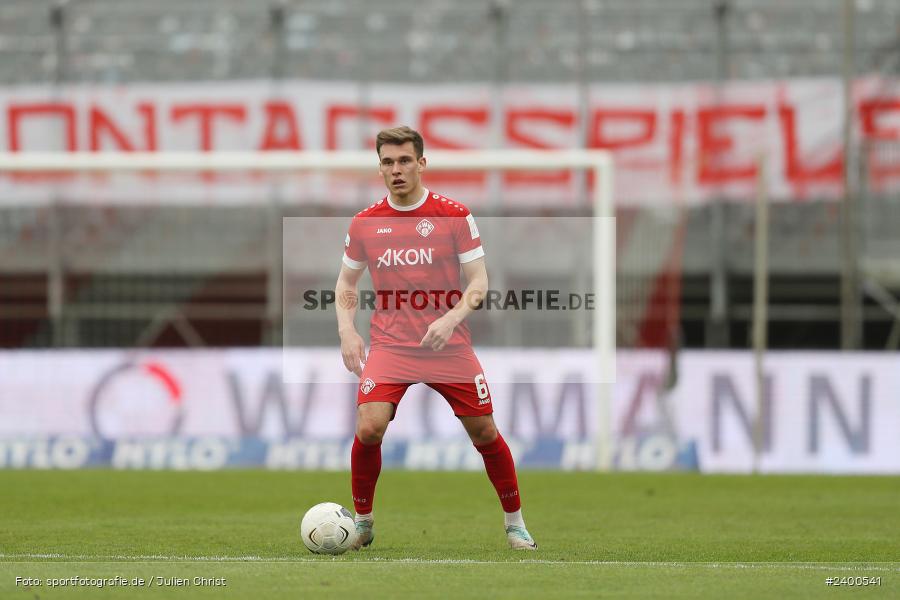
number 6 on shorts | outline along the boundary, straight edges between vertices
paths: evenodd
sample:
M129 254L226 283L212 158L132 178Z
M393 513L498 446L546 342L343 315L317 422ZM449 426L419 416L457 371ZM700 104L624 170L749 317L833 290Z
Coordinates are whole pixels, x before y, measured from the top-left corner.
M486 399L489 395L489 391L487 385L484 380L484 376L482 372L474 378L474 382L476 387L477 393L479 399Z

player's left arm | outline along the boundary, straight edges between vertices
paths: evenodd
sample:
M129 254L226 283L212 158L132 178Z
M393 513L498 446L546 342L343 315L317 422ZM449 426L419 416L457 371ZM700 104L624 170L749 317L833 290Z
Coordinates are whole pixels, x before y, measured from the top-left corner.
M460 301L450 310L432 323L421 341L420 346L429 347L436 351L443 349L448 342L455 328L459 324L480 305L488 289L488 278L484 256L461 264L467 284Z

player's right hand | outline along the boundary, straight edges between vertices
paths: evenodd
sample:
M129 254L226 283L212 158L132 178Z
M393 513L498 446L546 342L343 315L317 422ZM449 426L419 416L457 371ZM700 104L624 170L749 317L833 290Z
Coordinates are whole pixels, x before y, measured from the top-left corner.
M365 346L362 337L355 331L348 331L341 334L341 351L344 364L348 371L352 372L360 378L362 373L362 365L365 361Z

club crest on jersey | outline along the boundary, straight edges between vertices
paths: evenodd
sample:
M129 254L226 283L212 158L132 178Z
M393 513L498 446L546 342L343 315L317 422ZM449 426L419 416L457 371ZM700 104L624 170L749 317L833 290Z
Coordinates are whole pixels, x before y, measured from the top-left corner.
M360 389L362 393L367 395L373 390L376 385L374 381L370 378L366 378L360 386Z
M416 229L422 237L427 237L436 228L428 219L423 219L417 224Z

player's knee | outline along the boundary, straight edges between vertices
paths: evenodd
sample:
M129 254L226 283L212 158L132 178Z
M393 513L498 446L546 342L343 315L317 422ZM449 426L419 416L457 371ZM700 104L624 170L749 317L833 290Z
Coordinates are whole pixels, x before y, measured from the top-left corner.
M384 435L386 428L379 423L375 423L370 421L364 421L357 424L357 436L362 443L368 445L380 443Z
M489 444L495 440L498 435L498 431L492 419L474 429L471 433L472 441L477 445Z

